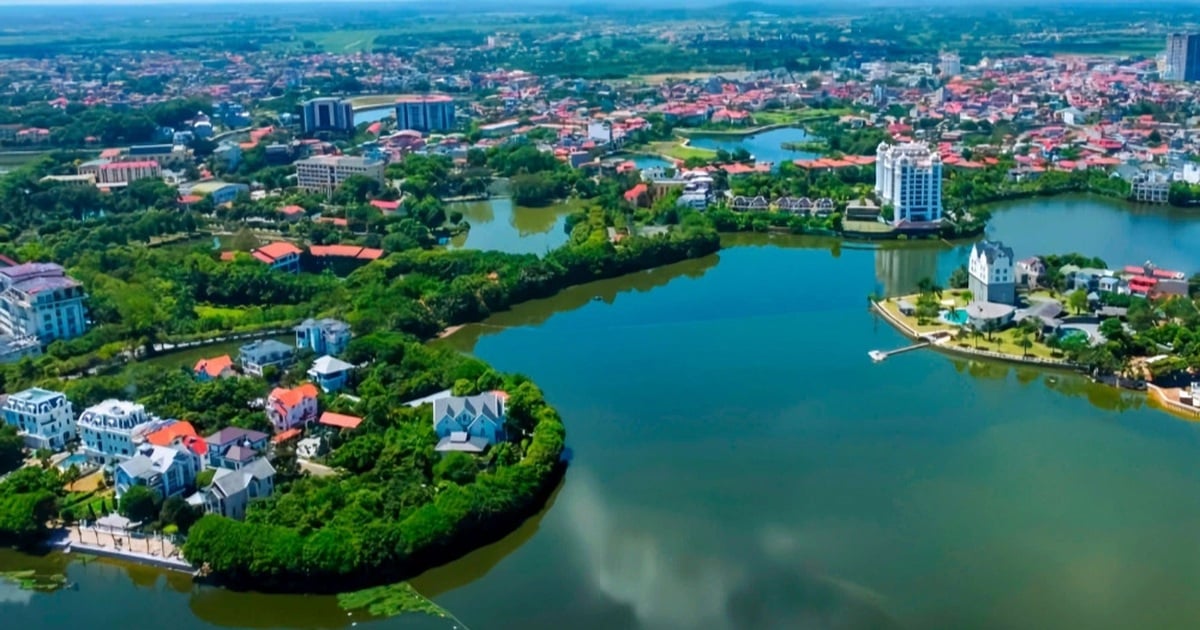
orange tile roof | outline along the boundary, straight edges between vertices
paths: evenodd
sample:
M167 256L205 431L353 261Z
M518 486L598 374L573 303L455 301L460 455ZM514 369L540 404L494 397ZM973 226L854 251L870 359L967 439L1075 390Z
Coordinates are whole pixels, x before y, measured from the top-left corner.
M271 440L273 444L278 444L298 437L301 433L300 429L296 428L292 428L277 434Z
M220 255L220 260L225 261L233 261L237 253L233 251L223 251Z
M197 434L192 424L186 421L180 421L146 435L145 440L151 444L158 446L168 446L174 443L176 439L181 439L189 437L197 437Z
M326 411L320 416L319 423L323 425L336 427L346 429L356 429L361 423L363 418Z
M314 245L309 248L310 254L317 257L345 257L352 258L357 256L363 247L352 245Z
M233 362L229 354L225 354L209 359L202 359L197 362L194 367L193 372L198 374L202 371L212 378L216 378L220 376L223 371L232 367Z
M278 404L289 409L295 407L300 404L304 399L309 398L316 399L318 394L316 386L311 383L307 383L291 389L276 388L271 392L270 397Z
M280 208L277 210L281 213L289 216L293 216L299 214L304 214L306 210L302 207L297 205L288 205Z
M277 260L289 254L300 254L301 250L293 244L285 241L277 241L258 248L254 251L255 255L261 253L272 261Z

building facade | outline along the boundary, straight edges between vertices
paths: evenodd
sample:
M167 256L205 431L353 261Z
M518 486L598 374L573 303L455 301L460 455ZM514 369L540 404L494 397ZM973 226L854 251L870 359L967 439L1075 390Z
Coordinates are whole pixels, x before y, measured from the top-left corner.
M344 352L351 338L350 326L346 323L332 318L308 319L294 328L296 336L296 347L302 349L309 349L319 355L337 355Z
M273 366L283 369L291 365L294 357L294 352L292 348L274 339L268 339L253 342L241 346L239 350L239 359L244 373L256 376L262 376L264 367Z
M331 196L340 184L353 175L366 176L383 184L385 164L382 160L374 160L357 156L317 156L296 161L297 175L297 186L303 190Z
M455 107L452 97L445 95L414 95L402 97L397 100L396 107L397 129L404 130L409 129L424 132L443 132L452 131L455 127Z
M312 422L316 421L318 414L318 391L316 386L311 383L306 383L291 389L276 388L270 393L267 400L266 415L278 433L293 428L305 426Z
M435 432L440 439L436 451L454 451L481 452L488 447L504 439L504 427L506 419L505 406L505 398L500 392L488 392L468 397L449 396L433 400L433 424Z
M161 446L150 444L142 444L137 447L135 455L118 465L114 475L116 495L119 500L133 486L144 486L159 493L163 499L181 495L195 485L196 477L203 465L199 456L183 445Z
M113 463L134 457L136 443L144 434L155 428L153 419L147 414L143 405L112 399L110 399L87 409L80 415L77 424L82 444L82 452L92 461L100 463Z
M939 155L933 152L925 144L911 143L893 146L882 142L877 149L875 192L882 205L892 207L891 224L939 222L942 218L942 163Z
M17 337L35 336L43 345L57 339L71 339L82 335L87 329L82 302L86 296L80 283L67 275L61 266L53 263L27 263L0 269L0 332Z
M76 420L72 404L63 393L37 388L31 388L9 395L5 400L3 406L3 415L6 423L15 427L24 438L27 447L35 450L43 448L53 451L62 450L76 435Z
M100 160L79 165L78 170L78 175L93 175L96 185L101 187L124 186L132 182L142 179L162 177L162 168L158 161L150 160L144 160L111 162Z
M354 128L354 112L350 103L339 98L332 97L310 99L302 104L301 121L304 133L309 134L321 132L352 132Z
M1000 242L988 241L980 241L973 246L968 263L969 288L975 301L1009 305L1016 304L1016 282L1014 272L1014 258L1012 249Z
M1171 81L1182 81L1191 82L1200 81L1200 33L1172 33L1167 36L1167 46L1163 79Z

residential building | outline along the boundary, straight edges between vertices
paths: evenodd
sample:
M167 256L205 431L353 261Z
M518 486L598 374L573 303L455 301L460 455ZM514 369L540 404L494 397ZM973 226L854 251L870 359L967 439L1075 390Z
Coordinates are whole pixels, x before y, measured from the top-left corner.
M146 433L143 437L143 442L157 446L167 447L172 446L184 446L201 459L199 468L203 469L207 458L208 448L207 442L197 434L193 425L186 421L173 421L158 429Z
M354 365L328 355L324 355L315 360L307 373L310 379L314 382L325 392L332 392L342 389L346 384Z
M0 334L0 363L11 363L16 362L25 357L35 358L42 355L42 348L37 336L16 336L4 334Z
M317 402L318 392L316 386L311 383L306 383L291 389L276 388L270 393L267 400L266 414L278 433L293 428L307 425L317 419L318 406Z
M942 217L942 162L940 156L924 144L912 143L892 146L882 142L877 149L875 191L882 205L892 207L892 225L931 223L940 221Z
M489 392L468 397L448 396L433 400L433 424L435 432L440 439L435 450L440 452L451 451L482 452L488 447L504 439L505 411L505 395L501 392Z
M1170 185L1170 178L1168 174L1160 171L1139 172L1131 178L1131 196L1134 201L1141 203L1168 204Z
M185 446L181 445L164 446L145 443L138 446L135 455L117 466L115 473L115 487L118 500L133 486L144 486L156 491L164 498L180 495L195 485L196 476L202 466L200 457Z
M1167 38L1166 63L1163 78L1169 81L1180 81L1191 82L1200 81L1200 33L1170 33Z
M302 190L319 193L331 196L340 184L351 176L359 175L371 178L383 184L385 162L358 156L316 156L295 161L297 172L297 186Z
M143 405L121 400L109 399L84 410L76 423L82 444L81 451L92 461L100 463L112 463L125 460L135 455L135 444L147 433L156 428L152 417L147 414Z
M94 177L97 186L106 187L124 186L141 179L162 178L162 168L158 161L150 160L121 161L95 160L80 165L77 170L79 175L90 175Z
M247 184L222 182L218 181L209 181L195 184L186 190L181 188L181 194L190 194L209 198L214 205L220 205L231 203L241 194L249 194L250 189Z
M1140 265L1129 265L1124 267L1123 274L1128 283L1128 289L1130 293L1142 296L1177 296L1186 297L1189 293L1188 279L1183 272L1159 268L1149 261Z
M288 273L299 273L300 267L302 250L293 244L285 241L276 241L250 251L252 257L274 269Z
M323 426L343 430L350 430L357 429L363 421L361 417L353 416L326 411L319 417L318 424Z
M293 349L287 345L273 339L266 339L252 342L242 346L239 350L239 360L245 373L257 376L262 376L264 367L272 366L283 369L291 365L294 355Z
M396 109L397 129L404 130L409 129L424 132L447 132L455 129L455 108L453 98L447 95L428 94L404 96L398 99L396 103Z
M943 77L948 79L962 74L962 67L959 55L947 52L940 55L939 62L939 68Z
M246 508L251 501L269 497L273 492L275 470L266 458L257 457L238 469L221 468L217 470L210 485L189 497L186 501L194 507L203 509L206 513L219 515L239 520L245 517Z
M53 451L62 450L76 435L76 418L72 404L63 393L37 388L30 388L7 396L3 402L3 416L6 423L17 428L19 434L23 436L26 446L31 449L47 449Z
M219 468L235 470L240 469L264 453L267 446L268 436L264 433L256 431L234 427L227 427L205 438L209 466Z
M26 263L0 269L0 332L17 337L30 336L37 337L40 343L47 344L56 339L71 339L81 335L87 330L82 301L86 296L80 283L66 275L61 265L50 263Z
M344 352L352 336L350 326L346 323L332 318L314 319L309 318L294 328L296 335L296 347L302 349L309 349L318 354L338 355Z
M228 377L235 375L233 368L233 361L229 354L220 355L220 356L208 359L202 359L197 362L193 368L193 372L196 379L203 382Z
M334 97L313 98L302 103L301 121L303 132L310 135L320 132L352 133L355 127L354 120L354 112L350 102Z
M1016 303L1014 264L1013 250L996 241L982 241L973 245L968 264L969 288L974 300L978 301L1012 305Z

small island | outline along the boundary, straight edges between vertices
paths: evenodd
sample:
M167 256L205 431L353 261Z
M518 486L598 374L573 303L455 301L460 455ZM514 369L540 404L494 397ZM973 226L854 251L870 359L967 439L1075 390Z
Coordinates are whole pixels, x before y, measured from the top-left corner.
M1149 390L1168 410L1191 417L1200 415L1200 386L1195 382L1200 363L1200 313L1193 298L1200 276L1157 267L1151 261L1112 269L1102 260L1077 254L1033 256L1017 260L1012 249L999 242L981 241L973 245L968 264L951 273L948 289L927 278L920 281L915 294L886 298L870 296L872 309L918 344L910 347L927 346L954 353L1082 371L1098 381L1128 389ZM885 360L890 352L872 352L874 360Z

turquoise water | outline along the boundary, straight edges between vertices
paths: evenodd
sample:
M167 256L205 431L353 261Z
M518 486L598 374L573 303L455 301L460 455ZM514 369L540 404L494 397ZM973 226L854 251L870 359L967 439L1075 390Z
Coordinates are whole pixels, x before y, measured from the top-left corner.
M80 453L76 453L70 455L59 463L59 468L63 470L69 469L72 464L80 468L84 467L87 463L87 459L86 455Z
M738 148L745 148L759 161L770 162L777 165L782 162L800 159L813 159L821 156L816 153L782 149L782 143L789 143L810 141L812 137L801 128L778 128L761 133L742 137L732 136L693 136L688 144L695 147L732 152Z
M943 312L941 316L943 320L949 323L962 326L968 323L969 319L966 309L955 309Z
M1085 340L1090 339L1090 335L1085 331L1080 329L1067 327L1062 327L1057 334L1060 340L1066 340L1080 338Z

